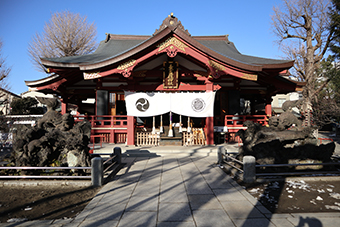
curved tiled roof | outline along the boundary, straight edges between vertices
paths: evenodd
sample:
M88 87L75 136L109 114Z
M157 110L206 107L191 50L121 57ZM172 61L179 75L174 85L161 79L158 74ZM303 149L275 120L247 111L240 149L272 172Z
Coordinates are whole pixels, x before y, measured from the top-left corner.
M188 33L177 19L178 18L168 16L164 21L159 30L156 31L153 36L123 35L117 35L107 34L106 40L100 42L100 45L94 53L86 55L56 58L48 58L42 59L42 63L47 67L81 67L82 70L94 69L118 62L131 56L157 43L163 38L172 34L175 34L196 48L221 61L239 68L256 71L260 71L264 68L288 68L293 65L293 61L264 58L256 57L242 54L238 51L233 43L229 41L227 36L192 36ZM171 24L171 20L176 21Z
M145 41L146 40L135 39L137 40L131 39L111 39L107 41L101 41L97 49L94 53L86 55L76 56L63 57L57 58L44 58L44 60L55 62L66 63L80 64L93 63L101 62L119 55L139 45ZM127 36L123 36L121 37L125 37ZM133 38L133 36L129 37Z
M262 58L253 56L245 55L242 54L238 51L233 43L226 40L198 40L200 39L196 40L199 42L210 49L224 56L239 62L247 64L259 65L274 64L280 64L285 63L291 61L283 60L272 59L266 58Z

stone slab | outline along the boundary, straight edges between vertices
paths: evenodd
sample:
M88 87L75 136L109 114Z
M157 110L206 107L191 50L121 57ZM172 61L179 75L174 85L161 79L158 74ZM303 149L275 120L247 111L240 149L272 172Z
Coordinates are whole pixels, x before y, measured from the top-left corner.
M231 201L225 202L227 201L222 201L221 203L223 207L228 214L233 220L236 219L255 218L265 218L265 216L248 201Z
M219 227L234 226L234 224L233 223L224 210L197 210L193 211L194 220L198 227L208 226Z
M190 208L188 203L166 203L162 202L159 204L159 208L158 221L161 222L185 222L189 221L189 222L193 221L193 219Z
M157 212L125 212L122 217L117 227L126 227L131 226L136 227L140 226L145 227L155 227L157 222Z
M206 194L202 195L198 194L199 195L188 195L189 200L190 204L192 210L222 210L223 208L215 196L211 194Z

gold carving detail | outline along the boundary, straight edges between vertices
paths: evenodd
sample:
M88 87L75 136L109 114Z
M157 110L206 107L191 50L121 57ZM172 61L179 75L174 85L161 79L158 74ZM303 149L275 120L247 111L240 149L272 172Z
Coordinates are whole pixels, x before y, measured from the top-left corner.
M169 38L164 42L158 45L157 47L159 47L158 52L159 52L166 48L170 46L171 50L173 48L172 46L174 46L183 51L184 52L185 52L185 48L189 47L186 45L178 39L175 37L171 37Z
M96 72L88 73L84 72L83 75L85 80L94 79L102 77L101 76L101 75L98 74L101 72Z
M257 75L255 74L251 74L243 73L242 77L240 78L253 81L257 81Z
M136 60L132 59L128 61L123 63L116 68L119 70L127 70L127 69L135 64Z
M224 71L226 70L225 66L223 66L223 65L212 60L209 60L208 63L210 66L217 70Z

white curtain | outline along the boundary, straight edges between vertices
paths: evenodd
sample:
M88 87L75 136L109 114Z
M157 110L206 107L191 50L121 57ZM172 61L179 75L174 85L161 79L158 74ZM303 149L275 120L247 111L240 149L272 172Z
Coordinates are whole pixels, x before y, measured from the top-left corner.
M135 92L131 92L125 91L125 99L127 114L129 116L147 117L159 115L169 112L170 106L170 97L167 93L149 92L151 93Z
M177 114L182 115L193 117L213 117L214 105L215 92L205 92L201 93L191 92L184 92L182 93L170 93L171 95L171 111Z
M131 116L146 117L154 116L164 114L171 111L177 114L193 117L213 117L214 104L215 92L205 92L201 93L195 92L186 92L170 93L152 92L148 93L138 92L129 92L125 91L125 98L127 113L127 115Z

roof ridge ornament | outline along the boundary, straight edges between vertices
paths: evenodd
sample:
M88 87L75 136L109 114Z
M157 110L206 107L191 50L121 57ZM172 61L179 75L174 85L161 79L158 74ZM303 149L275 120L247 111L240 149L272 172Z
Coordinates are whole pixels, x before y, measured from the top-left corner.
M179 19L175 17L173 13L172 13L166 18L165 18L159 28L158 30L157 28L153 35L155 35L163 30L167 27L171 29L173 31L177 30L175 29L180 29L186 33L187 35L191 36L191 34L187 31L189 30L185 30L184 26L180 23L182 22L178 20Z
M229 41L229 34L225 35L225 36L227 44L228 44L232 43Z

